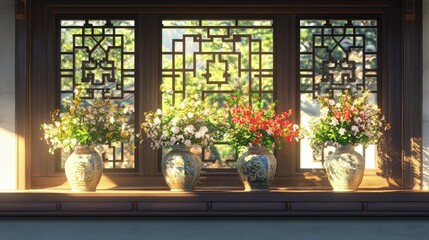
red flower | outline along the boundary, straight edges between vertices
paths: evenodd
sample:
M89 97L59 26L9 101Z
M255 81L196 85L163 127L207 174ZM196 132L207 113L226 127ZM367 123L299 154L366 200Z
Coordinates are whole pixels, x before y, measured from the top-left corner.
M335 111L334 116L337 120L340 120L341 118L341 113L340 112L336 112Z
M274 103L269 104L267 108L262 109L259 104L254 106L248 106L245 98L241 97L238 99L231 99L238 101L232 102L230 100L228 120L230 121L233 135L231 138L234 143L234 140L240 144L251 143L269 147L274 143L279 143L283 139L290 141L298 135L298 131L293 130L293 125L288 119L291 114L293 114L293 110L289 110L288 112L283 112L279 114L274 113L275 105ZM251 131L252 134L244 136L243 132Z

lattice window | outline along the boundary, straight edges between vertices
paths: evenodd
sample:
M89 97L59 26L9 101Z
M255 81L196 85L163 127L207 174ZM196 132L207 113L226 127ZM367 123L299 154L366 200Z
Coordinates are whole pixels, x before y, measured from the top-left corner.
M60 20L60 71L59 75L60 95L60 101L61 105L70 100L74 97L74 89L81 84L86 91L86 104L91 104L91 100L110 98L118 105L124 108L128 121L127 128L134 129L135 105L135 20ZM129 146L122 144L110 144L97 149L105 159L104 168L109 169L130 169L135 168L134 150ZM60 160L62 168L68 153L62 151Z
M332 20L327 19L323 20L300 20L299 25L300 36L299 43L299 56L300 62L299 69L300 91L300 117L302 126L306 126L310 117L318 115L320 107L315 99L319 96L329 96L333 98L339 93L347 89L353 92L367 90L372 91L371 101L376 102L379 91L379 66L378 36L379 32L377 20ZM335 150L329 147L325 149L323 156L314 156L307 140L303 139L301 143L301 157L300 168L322 168L321 160ZM376 146L370 146L364 150L360 150L366 157L366 168L376 168Z
M270 102L273 98L273 20L200 20L162 20L162 81L166 86L174 91L173 101L179 101L190 92L195 91L201 94L201 98L205 99L218 108L222 107L227 96L235 91L239 91L244 95L249 97L249 104L255 96ZM204 165L208 168L234 168L237 152L227 143L218 142L213 148L202 152Z

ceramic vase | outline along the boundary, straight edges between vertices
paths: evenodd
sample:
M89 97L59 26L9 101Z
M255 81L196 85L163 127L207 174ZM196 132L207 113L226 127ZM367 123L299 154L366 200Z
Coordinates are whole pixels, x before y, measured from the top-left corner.
M364 173L365 167L365 160L362 155L354 150L357 145L344 145L346 146L337 147L335 152L327 158L324 164L326 169L329 181L334 191L356 191L362 181Z
M77 192L88 191L96 191L97 186L99 183L102 175L103 169L103 165L102 160L99 154L94 150L94 146L77 145L74 151L67 159L65 163L65 171L67 179L73 191Z
M173 149L165 155L162 159L161 168L164 178L171 191L178 192L184 192L193 191L198 181L201 171L202 165L200 157L190 151L190 147L183 145L175 145L170 147Z
M247 148L249 149L238 157L237 162L237 170L240 177L244 185L246 191L269 191L270 186L273 180L275 175L277 162L275 157L267 148L260 146L253 146Z

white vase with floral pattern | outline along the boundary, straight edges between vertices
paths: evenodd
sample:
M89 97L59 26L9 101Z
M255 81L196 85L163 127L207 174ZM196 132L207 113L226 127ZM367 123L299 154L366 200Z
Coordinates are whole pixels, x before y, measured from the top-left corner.
M67 159L65 163L65 171L68 182L74 192L96 191L97 186L99 183L102 175L103 169L103 165L102 160L99 154L94 150L94 146L77 145L74 151Z

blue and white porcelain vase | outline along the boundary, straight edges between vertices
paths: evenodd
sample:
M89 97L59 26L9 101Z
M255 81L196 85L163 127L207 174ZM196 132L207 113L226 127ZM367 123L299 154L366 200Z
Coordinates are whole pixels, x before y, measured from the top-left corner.
M170 147L173 149L165 155L162 159L161 168L164 178L171 191L176 192L186 192L193 191L198 181L201 171L202 165L200 157L196 154L191 152L189 147L182 145L175 145Z
M277 162L275 157L267 148L260 146L251 146L253 147L248 147L248 151L241 154L237 160L237 170L246 190L244 191L269 191L270 186L273 180L275 175Z
M356 191L361 183L363 178L365 167L365 160L363 156L359 153L354 150L357 145L345 145L340 147L337 147L335 152L327 158L324 164L327 172L328 179L334 191Z
M79 192L92 191L96 191L97 186L99 183L102 175L103 169L103 165L102 160L99 154L95 151L93 146L77 145L74 151L67 159L65 163L65 171L68 182L72 189L72 191Z

